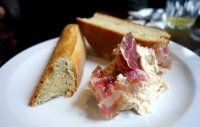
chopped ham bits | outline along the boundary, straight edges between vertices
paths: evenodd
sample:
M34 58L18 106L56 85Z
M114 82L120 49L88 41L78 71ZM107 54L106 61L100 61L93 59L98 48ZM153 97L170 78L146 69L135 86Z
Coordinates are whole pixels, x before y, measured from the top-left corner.
M138 45L135 40L131 33L127 33L122 40L122 41L114 51L116 58L107 66L103 69L98 65L92 74L89 87L96 99L102 115L109 119L115 116L122 110L134 109L138 114L142 114L146 113L150 111L152 102L159 94L167 89L168 85L161 80L162 74L164 74L164 70L163 67L168 67L170 63L169 61L165 66L162 62L170 60L167 57L168 52L166 48L161 47L162 51L156 46L157 51ZM161 62L157 61L155 53L158 53ZM162 58L159 55L163 55L166 55Z

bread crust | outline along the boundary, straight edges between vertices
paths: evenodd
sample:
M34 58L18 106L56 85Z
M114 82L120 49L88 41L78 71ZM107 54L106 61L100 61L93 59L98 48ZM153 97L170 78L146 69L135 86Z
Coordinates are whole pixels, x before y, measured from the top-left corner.
M65 57L69 59L71 61L72 65L72 70L74 74L75 80L74 84L76 88L75 89L72 93L67 96L72 96L73 94L76 90L82 78L86 56L86 52L85 48L80 32L79 28L77 24L68 24L63 30L61 34L58 42L50 59L47 66L46 67L37 86L36 87L29 104L29 106L33 106L37 105L37 102L38 96L40 93L46 79L47 80L49 78L49 74L53 71L53 67L54 65L56 60L61 57Z
M56 49L54 55L55 53L55 58L63 55L68 56L71 60L74 73L76 77L75 79L76 83L75 82L77 88L81 80L83 73L84 66L86 57L86 52L84 43L79 43L82 42L83 42L82 35L81 37L79 26L76 24L68 24L64 29L60 37L57 48ZM64 43L67 41L69 43Z
M157 29L144 26L124 20L107 15L99 13L95 13L93 17L88 19L84 18L77 17L76 19L82 33L85 36L89 43L97 54L102 57L108 59L113 59L112 51L121 41L123 37L126 33L122 32L123 31L112 30L108 28L89 21L89 20L93 18L100 19L102 20L103 18L111 20L114 22L115 22L126 25L127 24L131 26L132 25L137 28L144 29L153 33L157 33L161 36L158 39L154 40L147 40L147 39L140 36L135 37L137 43L141 44L143 46L152 47L156 44L166 44L166 46L169 42L170 35L168 33ZM135 31L133 30L131 31L127 31L130 32Z
M84 22L82 19L78 18L77 19L77 23L78 23L82 33L86 38L89 43L96 53L100 56L107 59L111 59L115 56L112 57L112 51L120 41L123 37L123 34L122 34L118 32L107 30L106 29L87 22ZM95 33L97 34L94 34Z

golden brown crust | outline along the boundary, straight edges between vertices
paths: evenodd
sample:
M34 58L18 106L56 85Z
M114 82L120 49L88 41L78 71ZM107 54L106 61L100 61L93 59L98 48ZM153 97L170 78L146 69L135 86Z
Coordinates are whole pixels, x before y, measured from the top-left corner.
M111 59L113 58L112 52L115 47L116 49L117 44L120 43L123 37L126 33L125 33L121 31L115 31L103 26L103 27L99 25L89 21L88 19L82 18L77 17L76 19L82 33L86 38L91 46L98 55L104 58ZM156 44L165 43L163 44L168 44L169 42L170 35L167 33L163 31L157 29L144 26L137 24L124 20L110 16L98 13L95 13L93 17L91 18L97 18L95 19L102 18L102 17L106 19L107 17L114 22L121 24L127 23L127 24L131 26L132 25L136 28L145 29L153 33L157 33L161 36L159 38L155 40L147 39L142 36L135 36L136 40L136 42L142 45L142 46L146 46L151 47ZM133 34L134 36L134 31L135 30L131 31Z
M74 92L73 90L69 96L72 96L73 94L76 90L81 80L83 72L86 55L84 44L81 37L79 28L77 24L70 24L65 27L61 35L53 53L46 68L41 77L40 81L36 87L35 90L34 94L33 94L29 104L30 106L34 106L37 105L36 101L38 98L39 93L41 92L41 88L42 88L44 84L42 83L46 80L47 80L49 74L53 71L53 67L57 59L64 56L70 59L72 64L73 72L75 76L75 84L76 88Z
M84 35L91 46L98 55L109 59L111 55L112 57L112 51L120 41L123 37L123 34L114 31L106 30L106 29L95 25L87 22L84 22L81 18L77 18L77 22L80 28L83 35ZM110 54L110 55L108 55L106 54ZM98 35L98 40L97 38ZM93 34L94 33L96 34Z
M75 77L76 83L76 89L80 83L80 82L82 78L84 68L86 56L86 52L84 43L77 43L73 46L75 46L73 52L70 57L71 57L72 63L72 65L76 78ZM76 25L77 31L75 31L79 33L76 38L78 42L82 41L83 39L81 33L80 35L80 30L78 26L79 25Z
M58 57L62 55L66 55L67 56L71 59L73 70L75 74L76 78L75 77L77 87L80 82L82 77L84 65L86 57L86 51L84 45L84 43L76 43L74 42L78 42L82 41L82 36L79 34L76 33L80 33L79 26L76 24L71 24L64 28L64 30L60 38L58 46L55 51L56 56L54 57ZM66 41L71 42L69 43L63 43Z

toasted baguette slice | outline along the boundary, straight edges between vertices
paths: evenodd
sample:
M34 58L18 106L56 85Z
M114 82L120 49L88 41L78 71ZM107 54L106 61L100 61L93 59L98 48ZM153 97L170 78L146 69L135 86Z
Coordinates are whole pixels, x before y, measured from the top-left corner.
M41 104L51 99L62 95L70 96L74 95L73 94L76 90L81 80L86 56L86 53L83 41L80 32L79 28L77 24L70 24L65 27L62 33L49 62L45 70L44 71L39 83L36 88L34 94L33 94L29 104L31 106L35 106L39 104Z
M138 24L125 20L120 19L115 17L104 14L99 13L95 13L93 17L89 18L83 18L77 17L77 19L76 19L82 33L86 38L89 43L97 54L103 57L108 59L112 58L112 52L114 48L116 48L117 44L120 43L123 37L126 33L131 32L135 39L136 39L137 43L141 44L142 46L146 46L151 47L156 44L166 44L166 46L169 42L170 35L166 32L162 31L161 30L149 27Z

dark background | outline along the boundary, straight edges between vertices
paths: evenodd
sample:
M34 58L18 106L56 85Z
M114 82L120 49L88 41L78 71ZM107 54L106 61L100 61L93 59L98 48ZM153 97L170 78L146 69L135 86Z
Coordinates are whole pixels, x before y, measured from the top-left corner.
M88 0L55 0L57 1L51 0L20 0L21 14L21 18L18 26L16 35L17 43L16 47L18 52L24 49L42 41L53 38L58 36L66 24L71 23L75 23L76 17L89 17L93 15L97 11L104 11L116 16L123 18L126 18L127 11L131 9L136 10L143 7L155 7L153 8L165 7L165 0L148 0L150 1L144 0Z

